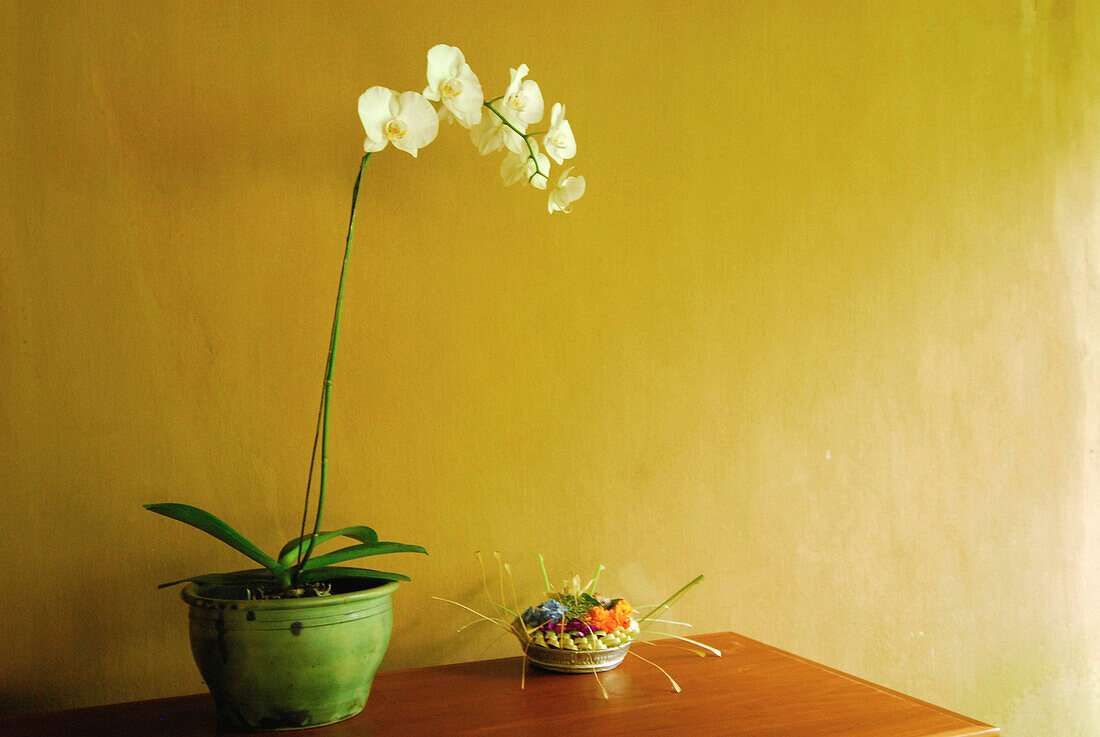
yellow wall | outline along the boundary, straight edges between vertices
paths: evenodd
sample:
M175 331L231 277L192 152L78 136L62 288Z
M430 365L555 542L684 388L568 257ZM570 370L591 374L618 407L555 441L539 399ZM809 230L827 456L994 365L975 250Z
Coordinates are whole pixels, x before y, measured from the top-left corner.
M700 572L708 578L678 609L700 631L731 629L1000 725L1009 736L1100 734L1100 372L1095 351L1100 342L1100 8L1090 2L592 2L96 3L0 3L0 470L4 629L0 714L199 692L203 686L188 656L184 605L156 582L248 563L184 527L140 510L142 502L181 501L211 509L270 550L294 534L349 200L362 140L355 99L369 85L421 89L426 49L439 41L459 45L489 91L503 92L509 67L526 61L548 100L566 103L589 191L570 216L546 215L543 194L500 186L496 158L482 160L459 127L446 128L416 161L391 149L370 161L338 365L329 523L375 525L385 538L424 543L432 556L389 561L415 579L400 590L388 669L517 653L490 630L454 631L467 618L432 595L479 603L475 550L502 550L533 593L540 550L560 576L606 564L605 590L654 602Z

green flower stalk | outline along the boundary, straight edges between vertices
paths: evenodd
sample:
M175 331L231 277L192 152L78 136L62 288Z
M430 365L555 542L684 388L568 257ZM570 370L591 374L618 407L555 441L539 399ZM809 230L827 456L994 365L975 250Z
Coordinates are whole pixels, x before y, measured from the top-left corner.
M295 573L300 574L301 569L312 555L320 529L326 489L328 461L328 424L331 392L344 290L354 234L354 229L360 185L366 166L371 154L367 153L363 156L353 190L351 210L344 254L341 270L322 390L321 406L318 417L318 428L321 438L321 465L317 507L313 532L305 552L298 557L295 568ZM311 457L310 472L307 482L300 537L304 538L309 511L309 499L317 448L316 433Z

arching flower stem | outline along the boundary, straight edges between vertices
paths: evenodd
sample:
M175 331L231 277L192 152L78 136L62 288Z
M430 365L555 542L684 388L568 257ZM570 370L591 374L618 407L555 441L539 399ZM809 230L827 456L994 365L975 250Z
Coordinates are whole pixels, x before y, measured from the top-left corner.
M520 130L513 124L501 113L493 107L492 103L504 98L498 97L491 101L484 102L483 105L499 118L503 124L509 128L522 138L528 150L530 160L534 163L535 171L528 179L529 183L536 176L542 175L549 182L548 175L540 170L538 161L530 138L535 134L527 134Z
M341 270L323 382L320 407L311 457L300 535L304 538L310 509L310 493L318 451L318 435L320 439L320 472L313 531L304 553L300 551L292 576L295 587L300 573L312 554L317 536L320 530L324 505L327 479L327 447L330 398L345 283L353 239L356 213L361 180L371 153L367 152L363 157L353 190L351 209L344 256Z

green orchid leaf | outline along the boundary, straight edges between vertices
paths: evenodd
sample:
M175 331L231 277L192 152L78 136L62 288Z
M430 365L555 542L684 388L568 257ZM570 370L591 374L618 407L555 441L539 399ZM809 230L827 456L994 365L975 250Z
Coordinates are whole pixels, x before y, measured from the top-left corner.
M418 545L412 545L393 542L376 542L368 544L354 545L320 556L311 559L303 566L302 571L314 570L346 561L375 555L404 552L414 552L427 554L426 550Z
M372 578L390 581L410 581L409 577L402 574L368 569L332 566L328 566L303 573L301 577L301 583L310 583L325 582L347 578Z
M353 526L337 530L317 533L315 545L319 545L333 538L343 536L355 539L364 544L372 544L378 542L378 535L372 528L365 526ZM296 560L300 550L307 546L311 535L306 535L292 540L285 545L279 553L279 563L285 566L290 566Z
M285 568L228 525L209 513L189 505L173 503L145 504L146 509L194 527L218 539L273 572L281 572Z
M204 574L158 585L158 589L190 582L204 584L242 584L269 585L277 582L275 577L269 569L252 569L225 573Z

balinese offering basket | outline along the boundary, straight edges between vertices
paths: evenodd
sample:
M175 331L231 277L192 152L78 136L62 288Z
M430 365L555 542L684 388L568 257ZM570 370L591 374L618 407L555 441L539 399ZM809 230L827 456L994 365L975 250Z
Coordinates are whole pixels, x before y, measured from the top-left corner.
M638 624L631 617L632 609L623 599L601 600L588 595L556 598L526 610L521 617L512 621L512 630L520 643L528 660L541 668L561 673L590 673L610 670L619 665L628 653L630 643L639 633ZM578 616L580 610L586 606L584 613Z

